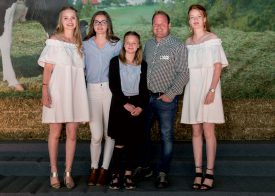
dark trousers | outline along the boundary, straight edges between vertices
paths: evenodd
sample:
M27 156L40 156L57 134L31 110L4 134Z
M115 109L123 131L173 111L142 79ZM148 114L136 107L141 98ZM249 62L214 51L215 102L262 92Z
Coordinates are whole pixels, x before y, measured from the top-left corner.
M113 173L118 174L121 172L122 167L126 169L122 169L124 170L131 171L133 171L133 170L137 164L137 147L133 144L134 145L128 144L127 144L122 148L115 147L114 149L113 156ZM124 164L122 163L125 163L125 166L123 167Z
M174 124L177 108L178 101L178 97L175 97L172 102L168 103L164 102L159 99L157 95L151 95L150 98L149 104L145 111L145 129L146 141L140 153L141 155L141 165L144 167L148 167L152 161L152 151L151 132L151 128L155 118L159 121L160 132L161 138L161 154L160 160L158 164L158 172L162 172L169 173L170 165L172 157L173 144L174 130Z

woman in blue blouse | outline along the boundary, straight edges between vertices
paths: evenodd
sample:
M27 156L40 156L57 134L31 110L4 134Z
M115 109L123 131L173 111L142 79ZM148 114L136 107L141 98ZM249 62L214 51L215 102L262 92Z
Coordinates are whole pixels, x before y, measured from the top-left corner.
M114 169L110 186L111 189L119 189L121 184L119 175L121 166L122 157L125 156L124 188L129 189L136 188L132 179L132 171L135 163L136 155L136 150L144 140L143 132L144 126L144 108L148 103L148 94L146 77L147 71L147 66L146 62L142 60L142 47L140 41L140 36L135 32L129 31L124 36L123 48L122 49L119 56L113 58L110 63L110 74L109 72L110 88L113 96L112 97L109 119L108 133L115 141L115 145L113 157Z
M90 23L90 29L83 43L85 59L86 78L87 84L90 112L91 118L89 123L91 132L91 143L90 147L91 155L91 172L88 181L88 185L104 185L106 181L107 171L108 170L114 147L114 140L110 138L107 134L110 104L112 95L109 86L109 81L108 77L109 71L109 60L118 55L121 48L121 43L118 37L114 36L111 19L107 12L103 11L98 11L93 16ZM103 158L103 162L99 170L99 161L101 153L101 144L104 135L105 142Z

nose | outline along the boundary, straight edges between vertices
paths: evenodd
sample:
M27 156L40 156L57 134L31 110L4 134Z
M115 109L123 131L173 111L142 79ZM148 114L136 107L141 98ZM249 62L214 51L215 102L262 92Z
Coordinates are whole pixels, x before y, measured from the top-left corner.
M199 17L193 17L193 21L198 21L199 19Z
M162 26L160 24L156 24L154 25L156 28L160 28Z

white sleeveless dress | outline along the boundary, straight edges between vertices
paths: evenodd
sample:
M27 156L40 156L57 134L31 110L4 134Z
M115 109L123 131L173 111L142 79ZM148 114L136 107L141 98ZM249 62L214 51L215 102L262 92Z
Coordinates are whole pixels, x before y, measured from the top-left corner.
M42 119L42 123L55 123L78 122L89 122L89 111L87 94L85 81L84 70L84 59L78 53L77 47L73 44L64 42L57 40L49 39L46 41L46 45L41 54L38 60L38 64L44 68L45 63L53 64L54 68L49 82L49 92L51 96L52 100L52 104L50 108L43 106Z
M214 63L221 63L223 68L224 67L228 66L228 62L221 44L221 39L215 38L196 45L187 45L188 53L188 68L189 66L190 79L188 83L185 88L182 111L181 123L190 124L205 123L203 122L214 123L224 123L224 115L221 94L221 89L220 80L216 88L214 102L206 106L204 103L206 96L209 91L214 71Z

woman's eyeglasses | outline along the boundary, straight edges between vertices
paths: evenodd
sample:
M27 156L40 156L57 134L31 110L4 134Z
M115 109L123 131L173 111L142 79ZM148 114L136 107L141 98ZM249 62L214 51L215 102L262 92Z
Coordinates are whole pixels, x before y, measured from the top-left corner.
M107 20L103 20L101 21L95 20L94 23L95 26L99 26L100 25L105 26L109 23L108 22Z

